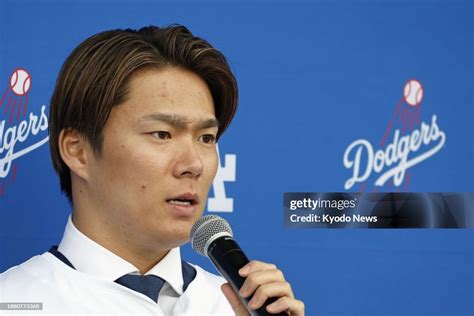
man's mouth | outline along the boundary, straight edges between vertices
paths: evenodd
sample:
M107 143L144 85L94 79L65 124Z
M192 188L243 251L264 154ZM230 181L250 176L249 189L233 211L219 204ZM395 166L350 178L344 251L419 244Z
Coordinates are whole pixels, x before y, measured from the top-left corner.
M192 205L192 201L190 200L177 200L174 199L166 201L171 204L180 205Z
M181 205L186 206L195 205L199 203L199 199L197 194L187 193L180 195L166 200L168 203L176 205Z

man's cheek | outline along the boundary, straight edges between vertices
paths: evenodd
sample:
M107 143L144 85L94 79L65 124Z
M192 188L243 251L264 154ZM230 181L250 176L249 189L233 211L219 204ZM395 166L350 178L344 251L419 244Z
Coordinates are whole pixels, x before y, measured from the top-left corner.
M210 164L211 172L211 182L212 182L214 178L217 173L219 161L218 160L217 151L213 156Z

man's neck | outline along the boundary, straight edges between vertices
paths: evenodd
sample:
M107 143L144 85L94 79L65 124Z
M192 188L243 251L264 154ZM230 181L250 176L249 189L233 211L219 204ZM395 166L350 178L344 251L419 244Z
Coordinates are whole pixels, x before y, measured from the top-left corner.
M131 240L126 238L119 238L103 228L106 226L101 224L100 220L90 221L73 211L72 217L72 221L75 227L84 235L98 244L135 266L139 270L140 274L144 274L152 268L166 256L170 249L165 249L160 251L145 249L132 244Z

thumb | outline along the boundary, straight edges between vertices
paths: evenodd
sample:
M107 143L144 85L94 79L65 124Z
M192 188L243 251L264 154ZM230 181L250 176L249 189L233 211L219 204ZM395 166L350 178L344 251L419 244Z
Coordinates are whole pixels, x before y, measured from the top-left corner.
M232 288L228 283L224 283L221 287L222 291L232 308L235 313L236 316L248 316L250 315L247 310L246 308L241 302L238 296Z

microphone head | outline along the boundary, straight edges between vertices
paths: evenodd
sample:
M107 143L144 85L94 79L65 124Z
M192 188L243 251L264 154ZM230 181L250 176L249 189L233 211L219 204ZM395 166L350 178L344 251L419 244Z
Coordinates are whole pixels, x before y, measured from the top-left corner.
M224 236L234 237L229 224L226 220L218 216L214 215L205 215L197 220L192 227L191 231L190 236L192 247L195 251L204 256L207 256L207 249L210 243L217 238Z

